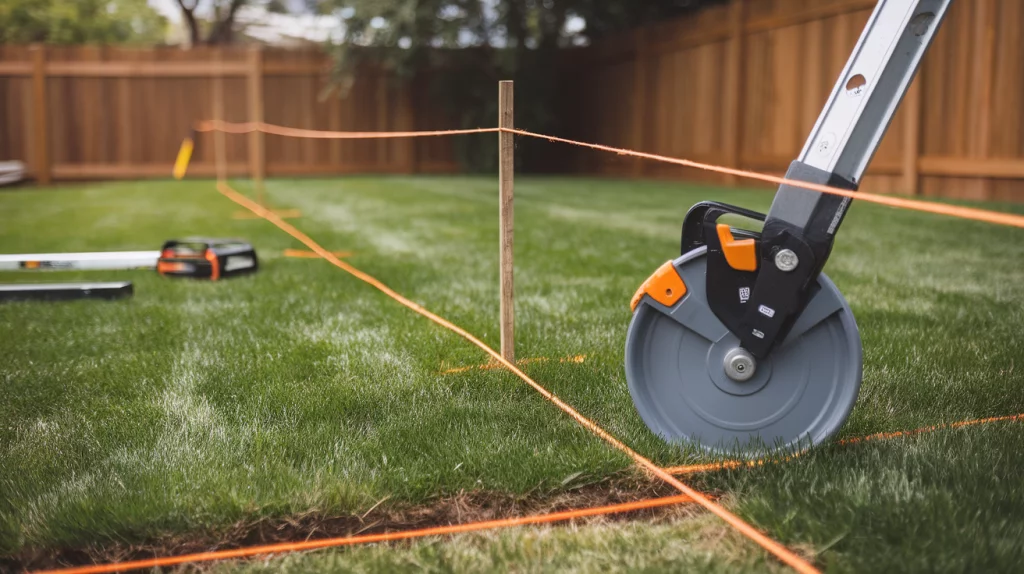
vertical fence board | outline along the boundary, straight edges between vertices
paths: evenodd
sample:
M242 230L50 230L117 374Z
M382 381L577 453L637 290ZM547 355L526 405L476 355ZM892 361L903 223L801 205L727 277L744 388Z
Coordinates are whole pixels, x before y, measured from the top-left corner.
M33 88L32 92L33 104L34 176L41 185L48 185L51 181L50 163L48 110L49 98L47 89L46 66L46 46L34 46L32 50L33 62Z
M633 99L632 107L633 111L632 123L633 127L632 148L639 150L647 149L646 145L647 129L646 131L649 99L648 91L650 62L649 61L647 37L642 30L638 30L634 40L635 51ZM643 175L647 162L640 160L633 160L632 175L638 177Z

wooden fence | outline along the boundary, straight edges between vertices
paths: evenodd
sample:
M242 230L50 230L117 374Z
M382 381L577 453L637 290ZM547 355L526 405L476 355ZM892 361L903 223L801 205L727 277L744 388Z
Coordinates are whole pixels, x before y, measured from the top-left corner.
M38 180L167 176L180 141L193 121L219 116L235 121L259 119L288 126L342 130L396 130L454 128L421 84L404 87L373 71L362 72L351 94L325 96L327 57L318 53L244 49L142 50L89 47L0 47L0 159L24 159ZM663 23L606 40L590 48L567 51L561 59L561 136L780 174L799 151L873 7L876 0L732 0L682 20ZM862 184L865 190L976 199L1024 200L1024 3L1020 0L958 0L953 8ZM254 135L227 137L231 173L302 174L456 172L452 140L324 141ZM559 147L551 149L554 166L572 166L581 173L721 181L719 177L685 169ZM202 136L191 174L212 176L212 136Z
M873 8L875 0L733 0L681 21L669 22L609 39L564 61L566 131L571 137L707 162L779 173L797 156ZM1024 3L1019 0L959 0L954 5L861 186L865 190L962 198L1024 201ZM581 151L574 159L578 170L591 173L719 180L693 171Z
M317 52L249 49L140 50L85 46L68 48L0 46L0 158L26 161L30 174L43 184L53 180L167 177L181 141L196 120L221 117L230 121L257 120L304 128L365 131L433 129L444 123L439 111L415 96L417 85L405 87L380 73L362 72L349 94L326 93L329 60ZM232 174L263 173L277 175L363 173L456 172L450 141L442 139L369 141L303 140L253 134L226 137L228 169ZM190 175L214 175L212 134L201 134Z

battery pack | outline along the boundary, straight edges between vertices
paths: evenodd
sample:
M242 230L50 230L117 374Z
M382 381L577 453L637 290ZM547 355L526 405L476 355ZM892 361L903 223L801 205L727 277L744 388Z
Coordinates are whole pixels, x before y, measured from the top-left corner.
M160 257L157 263L157 270L161 275L171 277L187 277L217 281L221 279L252 273L258 270L258 259L253 246L245 241L230 239L190 238L188 239L166 241L160 252Z

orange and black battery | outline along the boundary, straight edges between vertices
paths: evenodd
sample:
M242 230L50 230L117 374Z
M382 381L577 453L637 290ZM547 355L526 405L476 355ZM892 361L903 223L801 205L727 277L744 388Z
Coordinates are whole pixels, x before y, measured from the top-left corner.
M216 281L221 279L255 272L258 268L258 259L254 248L245 241L225 239L191 238L182 240L170 240L163 245L156 269L162 276L177 277L189 277Z

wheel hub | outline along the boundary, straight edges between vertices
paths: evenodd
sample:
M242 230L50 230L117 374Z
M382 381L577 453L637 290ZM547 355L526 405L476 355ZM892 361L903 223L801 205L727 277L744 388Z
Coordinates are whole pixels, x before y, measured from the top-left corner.
M746 382L756 374L756 362L753 356L742 348L734 348L726 354L724 361L724 369L727 376L734 381L739 382Z

